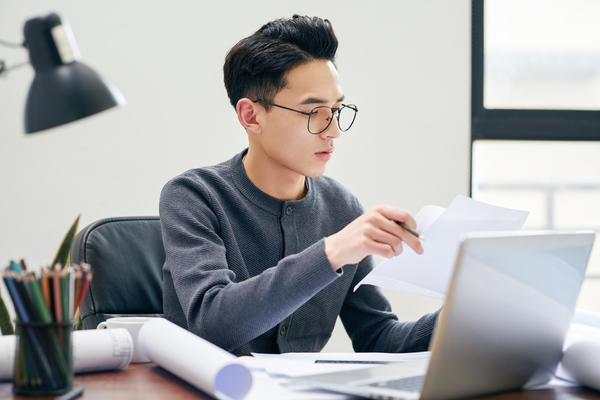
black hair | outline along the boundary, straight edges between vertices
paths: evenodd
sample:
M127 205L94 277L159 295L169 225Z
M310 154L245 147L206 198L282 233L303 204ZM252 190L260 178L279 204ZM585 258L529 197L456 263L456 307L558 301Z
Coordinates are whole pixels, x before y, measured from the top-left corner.
M319 59L334 61L338 42L329 20L316 17L293 15L293 18L278 19L267 23L252 35L241 40L231 48L226 57L223 68L225 85L230 101L234 108L240 98L248 97L254 100L259 99L270 103L278 91L286 86L285 75L290 69L312 60Z

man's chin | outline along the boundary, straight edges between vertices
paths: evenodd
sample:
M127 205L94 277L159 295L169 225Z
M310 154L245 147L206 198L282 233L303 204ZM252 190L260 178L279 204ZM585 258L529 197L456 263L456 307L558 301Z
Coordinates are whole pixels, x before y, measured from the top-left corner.
M321 169L316 169L308 171L306 171L305 176L311 178L315 178L321 176L325 173L325 168L319 168Z

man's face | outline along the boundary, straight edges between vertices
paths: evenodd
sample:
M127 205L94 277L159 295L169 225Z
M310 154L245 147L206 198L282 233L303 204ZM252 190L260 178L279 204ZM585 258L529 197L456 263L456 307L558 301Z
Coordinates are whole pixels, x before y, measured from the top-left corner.
M328 128L320 134L312 134L307 130L309 116L272 106L261 118L262 133L260 143L265 155L271 158L271 162L303 176L314 177L324 174L326 164L332 155L335 140L340 134L339 128L336 121L332 121ZM343 98L343 94L339 82L338 74L332 62L324 60L314 60L291 69L286 75L286 87L278 92L272 102L279 105L310 113L313 108L319 106L340 107Z

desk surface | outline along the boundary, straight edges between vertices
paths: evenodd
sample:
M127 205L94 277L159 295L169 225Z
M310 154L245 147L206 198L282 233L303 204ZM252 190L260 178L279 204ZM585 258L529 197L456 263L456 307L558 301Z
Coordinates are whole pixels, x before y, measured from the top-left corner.
M108 399L112 400L127 399L201 399L210 399L210 397L157 366L153 364L131 364L125 370L101 373L82 374L75 377L75 385L85 387L84 399ZM533 399L537 400L548 399L558 400L593 399L600 400L600 392L591 391L581 388L566 388L557 390L547 390L512 392L488 397L484 399L503 400L512 400ZM12 383L0 383L0 399L34 399L30 397L16 396L12 395Z

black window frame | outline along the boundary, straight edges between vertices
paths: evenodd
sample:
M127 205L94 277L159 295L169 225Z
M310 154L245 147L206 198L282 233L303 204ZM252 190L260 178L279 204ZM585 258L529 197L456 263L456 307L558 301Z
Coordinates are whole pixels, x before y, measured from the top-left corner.
M475 140L539 140L562 141L593 141L600 140L600 111L593 110L503 109L486 109L483 104L484 92L484 0L472 0L472 28L471 115L471 146Z

